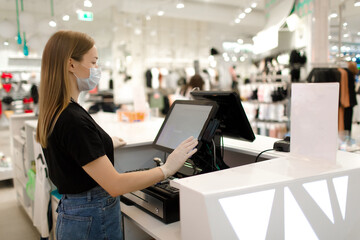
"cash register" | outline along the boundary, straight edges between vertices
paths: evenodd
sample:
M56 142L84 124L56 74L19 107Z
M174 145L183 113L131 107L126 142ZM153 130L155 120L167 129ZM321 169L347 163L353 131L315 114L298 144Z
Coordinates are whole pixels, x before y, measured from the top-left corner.
M145 189L125 194L121 198L124 203L129 204L133 204L157 218L165 223L171 223L179 220L179 190L169 185L170 179L187 177L228 168L222 159L224 154L222 140L223 136L241 139L248 141L253 141L255 136L241 104L239 96L234 92L227 92L197 91L192 93L194 100L178 100L173 103L153 143L153 147L166 153L170 153L184 140L190 136L196 137L199 143L197 147L198 151L189 159L185 163L183 167L172 177L156 184ZM159 158L154 159L157 165L163 164L163 161Z

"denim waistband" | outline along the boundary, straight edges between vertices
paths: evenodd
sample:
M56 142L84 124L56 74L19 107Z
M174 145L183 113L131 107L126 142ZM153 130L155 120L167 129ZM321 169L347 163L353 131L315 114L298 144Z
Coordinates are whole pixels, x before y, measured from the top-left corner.
M82 197L92 198L99 195L107 194L107 193L101 186L97 186L87 191L81 193L75 194L63 194L63 198L64 197L68 199L71 198L84 198Z

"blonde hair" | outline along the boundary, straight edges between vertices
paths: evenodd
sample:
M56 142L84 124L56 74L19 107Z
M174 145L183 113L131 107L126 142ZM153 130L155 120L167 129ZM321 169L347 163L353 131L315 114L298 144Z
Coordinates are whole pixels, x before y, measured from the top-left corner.
M40 143L43 148L47 148L47 142L48 138L52 132L58 118L62 112L68 105L70 101L70 84L68 64L70 58L80 62L84 56L94 45L94 40L85 33L70 31L58 31L49 39L43 51L41 67L41 78L39 90L39 112L36 136L36 140Z

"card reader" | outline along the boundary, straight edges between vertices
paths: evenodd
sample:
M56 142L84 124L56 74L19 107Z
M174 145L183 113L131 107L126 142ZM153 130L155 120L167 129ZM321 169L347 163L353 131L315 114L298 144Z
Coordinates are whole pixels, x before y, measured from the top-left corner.
M273 149L277 151L286 152L290 152L290 137L286 137L282 140L276 141L273 146Z

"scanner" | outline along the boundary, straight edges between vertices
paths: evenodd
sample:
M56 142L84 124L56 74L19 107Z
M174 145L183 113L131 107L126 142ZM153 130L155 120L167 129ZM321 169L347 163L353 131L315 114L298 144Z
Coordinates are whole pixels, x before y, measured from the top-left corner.
M286 152L290 152L290 137L288 137L290 136L286 137L282 140L276 141L273 146L273 149L277 151Z

